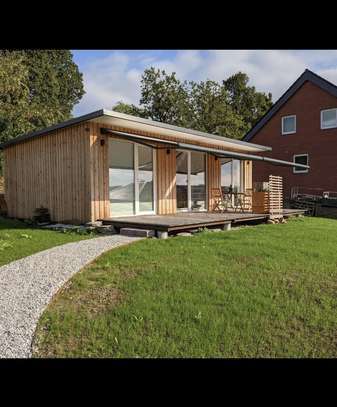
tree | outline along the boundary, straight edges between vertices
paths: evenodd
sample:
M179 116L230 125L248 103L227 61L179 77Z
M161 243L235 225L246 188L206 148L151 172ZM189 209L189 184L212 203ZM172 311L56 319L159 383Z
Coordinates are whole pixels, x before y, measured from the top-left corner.
M139 107L120 102L112 108L117 111L148 118L179 126L190 128L236 139L241 139L245 134L268 109L271 105L271 94L267 95L256 91L254 87L248 87L248 76L240 72L219 83L215 81L208 80L199 82L192 81L188 82L182 82L177 78L175 73L168 74L163 70L152 68L144 70L141 82L141 97Z
M194 82L190 82L190 104L192 112L191 116L190 127L198 130L231 138L239 138L242 133L244 125L242 118L233 109L229 103L228 95L223 86L214 81L208 80L200 83Z
M15 135L31 130L32 126L29 122L28 106L29 104L28 70L23 61L24 57L18 52L4 53L0 55L0 142L3 142Z
M141 117L147 118L148 117L144 110L145 109L143 109L132 104L128 104L121 101L119 101L113 108L114 111L127 114L136 116Z
M175 72L168 74L163 70L161 71L152 67L144 71L141 82L141 95L140 104L144 109L146 115L153 120L161 121L170 124L174 124L180 126L185 126L188 119L188 112L189 108L188 99L188 91L186 88L186 83L182 83L176 76Z
M79 102L84 93L82 75L73 61L71 52L67 50L27 50L15 51L1 50L0 55L0 141L3 142L28 131L33 131L69 119L74 105Z
M239 72L223 81L223 87L227 90L229 97L229 102L235 112L241 116L245 124L243 131L245 133L256 124L256 123L272 105L272 97L271 93L265 94L266 93L257 92L254 86L248 86L249 78L245 73Z

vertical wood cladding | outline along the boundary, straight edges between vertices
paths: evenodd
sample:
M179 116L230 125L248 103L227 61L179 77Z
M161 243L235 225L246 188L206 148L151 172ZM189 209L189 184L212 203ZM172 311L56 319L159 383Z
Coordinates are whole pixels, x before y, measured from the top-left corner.
M176 201L176 150L174 149L169 150L163 149L158 149L157 152L157 211L158 214L170 214L175 213L177 208Z
M89 157L89 134L86 130L86 123L59 130L43 135L9 147L4 150L5 166L5 197L8 207L8 215L17 218L32 218L35 208L43 206L49 209L52 220L60 222L86 222L90 215L89 199L90 181L89 167L87 161Z

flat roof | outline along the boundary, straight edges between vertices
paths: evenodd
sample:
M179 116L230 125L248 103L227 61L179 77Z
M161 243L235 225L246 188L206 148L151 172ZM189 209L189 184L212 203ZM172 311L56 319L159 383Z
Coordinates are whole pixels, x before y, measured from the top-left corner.
M184 136L190 143L201 141L209 143L222 148L234 148L238 150L254 152L271 151L271 147L264 146L240 140L237 140L208 133L167 124L157 121L142 118L104 109L101 109L88 114L77 117L37 131L32 132L19 136L4 143L0 144L0 150L7 147L41 135L87 121L102 122L120 127L124 127L128 129L145 131L154 133L165 136L177 136L177 133Z

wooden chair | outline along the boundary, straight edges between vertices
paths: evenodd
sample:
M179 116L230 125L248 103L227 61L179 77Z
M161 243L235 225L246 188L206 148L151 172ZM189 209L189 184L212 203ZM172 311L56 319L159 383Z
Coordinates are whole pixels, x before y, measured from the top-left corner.
M251 211L252 205L252 200L253 190L249 188L250 189L247 188L244 193L237 193L235 196L235 213L238 209L242 212L249 211Z
M232 192L228 192L224 194L223 203L225 209L223 210L228 211L230 209L234 209L232 210L236 211L236 209L235 205L233 205L233 194Z
M223 207L223 197L222 193L221 188L211 188L211 199L213 202L212 212L223 212L222 205Z

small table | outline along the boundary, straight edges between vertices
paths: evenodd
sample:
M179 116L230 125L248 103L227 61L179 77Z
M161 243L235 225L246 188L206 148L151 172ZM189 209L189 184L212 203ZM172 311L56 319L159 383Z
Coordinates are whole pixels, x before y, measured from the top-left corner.
M225 210L228 210L228 208L232 208L236 213L236 211L239 207L243 213L244 210L243 199L244 199L245 193L241 192L228 192L223 194L224 198Z

